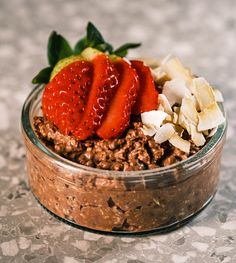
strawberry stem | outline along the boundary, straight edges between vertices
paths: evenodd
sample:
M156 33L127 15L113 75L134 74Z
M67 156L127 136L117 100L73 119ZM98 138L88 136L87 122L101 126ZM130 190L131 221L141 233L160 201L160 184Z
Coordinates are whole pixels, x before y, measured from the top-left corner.
M67 40L61 35L54 31L49 36L47 53L49 66L40 71L33 79L32 82L34 84L39 84L48 83L50 79L50 75L54 67L58 61L64 58L68 57L72 55L77 55L81 54L84 49L88 47L91 47L110 55L114 55L122 57L126 56L128 52L128 49L140 47L141 43L127 43L114 50L113 46L109 43L105 41L102 35L92 22L88 22L86 29L86 35L77 42L73 51Z

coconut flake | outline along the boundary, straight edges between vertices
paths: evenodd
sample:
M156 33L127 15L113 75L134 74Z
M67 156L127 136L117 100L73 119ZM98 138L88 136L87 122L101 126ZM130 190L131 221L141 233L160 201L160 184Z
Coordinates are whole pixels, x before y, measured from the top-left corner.
M173 122L174 124L178 124L179 121L180 107L174 106L176 107L173 107L174 112L173 113Z
M154 110L152 111L141 113L141 118L142 122L145 126L150 127L154 126L155 128L159 128L167 116L168 114L162 111L158 110L156 111Z
M203 78L199 77L200 78L195 78L193 81L193 92L196 98L199 105L201 111L203 110L215 102L215 98L214 93L212 88L207 81Z
M197 127L195 125L191 124L190 123L191 138L193 142L196 146L201 146L205 144L206 140L203 134L202 133L197 131Z
M173 122L173 117L172 116L168 114L164 121L165 123L168 122Z
M191 145L189 141L182 139L179 135L175 133L176 134L173 134L169 140L170 143L174 146L186 153L189 154L190 150L190 145Z
M188 97L190 98L185 98L182 100L182 104L180 108L181 117L180 118L180 125L186 129L191 137L192 140L196 146L200 146L204 145L205 141L206 141L204 136L203 135L203 134L198 131L197 132L198 118L198 113L195 107L194 100L193 102L192 97Z
M195 107L198 112L200 111L200 107L196 98L193 94L191 97L191 99Z
M143 131L144 135L151 136L153 136L156 132L157 131L154 126L149 125L151 126L142 125L144 126L140 129Z
M215 88L213 88L213 91L215 99L217 102L223 102L224 100L222 93L220 92L221 91Z
M175 58L171 58L162 63L161 67L163 68L163 69L171 79L179 79L183 81L187 84L190 84L192 80L192 76L191 76L189 71L185 69L179 59Z
M182 127L178 125L175 125L174 127L177 134L178 134L181 138L185 129Z
M190 128L190 124L188 120L182 112L179 113L178 124L186 130L187 130L187 131L190 135L191 131Z
M171 106L175 104L176 103L180 104L182 100L185 96L191 96L191 94L184 81L180 79L174 79L170 81L168 81L164 84L163 91L162 93L165 95Z
M177 124L178 122L178 115L175 111L173 114L173 119L172 120L174 124Z
M172 60L172 54L169 54L165 56L161 61L161 65L166 64L171 58Z
M209 106L199 113L199 123L197 127L198 129L198 131L202 131L214 128L216 127L225 121L225 119L217 103L215 102Z
M187 67L185 67L185 69L188 75L191 76L192 79L193 74L191 68Z
M180 107L176 106L174 106L173 109L175 113L179 114L180 110Z
M158 85L163 86L166 81L167 81L171 79L167 76L166 71L165 73L161 67L157 67L159 68L151 69L151 72L155 83Z
M160 144L168 140L172 137L175 132L175 130L172 124L168 123L162 126L157 130L155 135L154 138L155 141Z
M216 128L213 128L207 136L208 138L214 136L217 131L218 127L214 127Z
M166 74L161 67L156 67L158 68L151 69L152 77L153 75L154 80L158 80L165 76Z
M160 104L159 103L158 110L161 111L165 112L165 111L164 107Z
M173 113L172 108L171 110L171 106L167 98L164 94L159 94L158 98L159 102L159 106L161 105L166 113L170 115L174 114Z
M195 106L194 101L193 102L192 97L188 97L187 99L186 97L182 99L182 104L180 108L180 112L186 117L189 122L194 124L195 125L199 124L198 123L198 113Z
M196 146L201 146L205 144L206 138L214 135L218 125L225 121L225 119L217 103L217 102L223 102L223 97L220 91L212 88L208 82L203 78L200 77L194 78L190 69L185 68L177 58L173 58L169 55L161 61L144 59L145 63L150 66L153 77L157 85L163 86L162 92L159 96L159 101L158 110L142 113L141 118L143 125L142 130L145 135L154 136L155 141L158 143L162 143L168 140L172 145L189 154L191 143L187 140L183 140L182 135L185 129L191 137L191 139Z

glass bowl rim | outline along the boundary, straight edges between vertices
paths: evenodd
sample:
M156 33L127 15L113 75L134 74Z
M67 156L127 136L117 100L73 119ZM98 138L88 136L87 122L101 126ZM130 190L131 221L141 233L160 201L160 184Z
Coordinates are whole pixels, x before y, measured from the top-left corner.
M83 165L77 163L62 157L46 147L39 139L33 129L30 118L30 114L33 103L35 102L42 91L43 91L44 85L37 85L29 94L26 99L23 105L21 115L21 129L23 136L26 136L32 144L53 161L61 165L66 169L72 169L76 171L81 172L81 170L95 174L99 176L122 178L136 178L152 176L161 176L165 173L170 173L174 172L179 169L183 170L185 169L192 168L199 163L210 154L223 139L227 129L227 120L226 113L224 108L223 103L218 103L222 111L225 118L224 122L218 126L216 133L214 134L203 148L196 153L190 157L186 159L170 165L163 167L159 167L154 169L137 171L121 171L105 170L97 168L90 167Z

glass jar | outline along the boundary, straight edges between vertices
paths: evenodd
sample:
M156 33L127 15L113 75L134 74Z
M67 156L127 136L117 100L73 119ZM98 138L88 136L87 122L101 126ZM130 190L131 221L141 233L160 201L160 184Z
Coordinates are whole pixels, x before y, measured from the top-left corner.
M124 233L140 233L152 231L161 232L171 230L185 223L205 207L212 199L216 191L219 179L219 175L221 155L226 133L226 122L219 126L216 133L202 149L194 155L183 161L165 167L141 171L110 171L87 167L68 160L58 155L45 146L38 138L33 129L33 116L40 116L43 86L39 86L34 89L26 100L22 112L22 131L26 148L27 169L30 187L35 197L44 207L55 215L75 225L89 229L105 232ZM220 105L223 112L223 106Z

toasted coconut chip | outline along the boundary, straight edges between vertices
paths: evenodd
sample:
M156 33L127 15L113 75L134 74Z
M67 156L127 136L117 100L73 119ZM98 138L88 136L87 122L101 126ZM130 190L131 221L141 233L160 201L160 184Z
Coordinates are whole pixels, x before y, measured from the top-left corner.
M198 113L195 107L194 101L192 100L192 96L187 98L186 97L182 99L182 104L180 108L180 112L186 117L189 122L195 124L193 125L197 125L198 123Z
M197 127L195 125L191 124L190 123L191 138L193 142L196 146L201 146L205 144L206 140L203 134L202 133L197 131Z
M190 84L192 81L192 76L191 76L189 71L185 69L179 59L175 58L171 58L162 63L161 67L163 68L163 69L171 79L178 79L183 80L186 84Z
M208 107L209 106L214 102L215 102L215 98L214 93L212 88L207 81L203 78L196 78L193 80L193 84L194 88L193 92L196 98L199 105L201 111Z
M180 107L176 106L174 106L173 109L174 112L178 114L179 114L180 110Z
M191 146L190 142L181 138L176 132L175 134L173 134L171 138L169 140L170 143L174 146L186 153L189 154L190 150L190 146Z
M222 93L220 92L221 91L215 88L213 88L213 91L215 99L217 102L223 102L224 100Z
M158 67L154 69L151 69L151 72L154 79L154 81L158 80L166 76L167 75L163 70L161 67Z
M160 144L168 140L172 137L175 132L175 130L172 124L168 123L166 124L165 124L157 130L155 135L154 138L155 141Z
M163 71L161 67L157 67L159 68L151 69L151 71L152 75L155 82L158 82L163 80L167 80L170 78L168 78L166 73Z
M157 110L165 112L165 109L164 108L160 103L157 109Z
M187 130L187 131L190 135L191 131L190 128L190 124L186 117L185 116L181 111L179 114L178 123L178 124L186 130Z
M174 124L177 124L178 122L178 117L179 117L177 113L175 111L173 114L173 120L172 120Z
M163 88L163 93L166 97L168 99L169 103L171 106L175 104L176 103L180 104L182 100L185 96L191 96L191 94L189 90L186 86L184 81L180 79L174 79L170 81L168 81L166 82Z
M209 138L210 137L214 136L217 131L218 127L216 127L212 129L209 133L207 137Z
M182 135L185 129L182 127L178 125L176 125L174 126L175 130L180 137L182 137Z
M198 131L202 131L214 128L216 127L225 121L225 119L217 103L215 102L209 106L199 113L199 123L197 127L198 129Z
M198 112L200 111L200 107L196 98L193 94L191 97L191 99L195 107Z
M188 75L190 75L192 78L193 74L191 68L187 67L185 69Z
M163 123L166 122L164 123L169 122L171 122L172 124L173 120L173 116L172 116L168 114Z
M174 114L173 113L172 109L171 108L170 104L167 98L164 94L159 94L158 99L160 104L158 105L161 105L164 109L164 111L170 115Z
M172 54L169 54L165 56L161 61L161 65L163 65L167 63L171 58L172 60L173 55L172 57Z
M166 73L166 71L165 73L161 67L157 67L159 68L156 68L152 70L151 71L154 81L157 85L163 86L165 82L170 80L170 79Z
M144 135L153 136L157 131L154 126L150 126L148 127L145 125L144 124L142 128L141 128L144 134Z
M152 111L141 113L141 119L143 124L149 127L155 126L153 127L158 128L159 128L167 116L167 113L166 113L162 111L158 110L156 111L154 110Z

